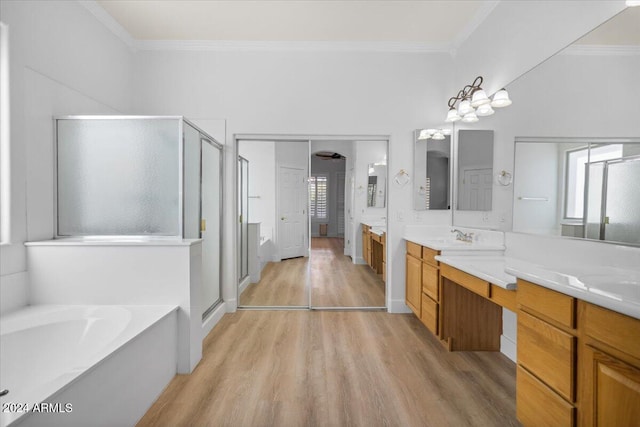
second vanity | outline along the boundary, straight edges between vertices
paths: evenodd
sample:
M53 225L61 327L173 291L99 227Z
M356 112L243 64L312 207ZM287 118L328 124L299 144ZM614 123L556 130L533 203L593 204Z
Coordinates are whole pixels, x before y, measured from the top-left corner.
M453 236L418 236L414 233L405 233L406 247L406 303L427 328L451 351L499 351L502 331L502 308L517 314L517 368L516 391L517 418L526 426L545 426L637 425L640 415L640 272L618 267L597 265L593 263L570 265L571 256L560 257L555 264L542 264L541 259L526 259L518 252L515 257L498 244L484 241L463 242L455 240ZM604 253L601 258L608 259L608 254ZM574 245L560 241L560 245ZM568 247L557 251L576 249Z

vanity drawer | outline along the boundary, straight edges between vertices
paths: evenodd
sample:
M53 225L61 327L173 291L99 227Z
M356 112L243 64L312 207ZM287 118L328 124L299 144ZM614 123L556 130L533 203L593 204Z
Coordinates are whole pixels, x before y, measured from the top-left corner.
M426 294L430 297L435 301L439 301L439 294L438 290L439 286L439 269L423 262L422 265L422 292Z
M573 402L575 398L574 381L575 370L574 369L576 349L576 338L569 334L522 311L518 313L517 338L518 336L517 355L518 364L524 367L568 401Z
M584 327L587 335L597 340L634 357L640 360L640 320L600 307L581 301L580 304L585 304L585 322Z
M423 323L433 334L437 335L438 317L438 304L426 295L426 294L422 294L421 314L420 318Z
M517 291L513 290L508 290L496 285L491 284L491 295L490 299L497 304L510 310L516 312L517 308L517 304L516 299Z
M439 266L439 261L435 261L435 256L439 255L440 253L439 251L426 247L422 247L422 259L425 263L426 262L435 266Z
M533 426L540 427L575 426L575 408L559 396L519 365L517 369L516 394L517 419L526 427Z
M409 241L406 242L407 253L411 255L416 258L420 259L422 256L422 246Z
M525 307L550 319L565 327L573 329L576 327L575 316L576 299L563 294L523 280L518 279L517 284L518 284L517 299L519 305Z
M440 271L442 276L471 291L486 298L490 298L490 283L457 269L446 264L442 264Z

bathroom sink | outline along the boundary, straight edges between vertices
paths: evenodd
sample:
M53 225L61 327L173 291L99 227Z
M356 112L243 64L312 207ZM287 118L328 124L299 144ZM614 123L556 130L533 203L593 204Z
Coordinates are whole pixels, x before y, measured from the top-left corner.
M586 286L590 292L607 296L617 296L625 300L629 299L640 303L640 278L627 275L607 274L595 275L589 275L581 276L580 279Z

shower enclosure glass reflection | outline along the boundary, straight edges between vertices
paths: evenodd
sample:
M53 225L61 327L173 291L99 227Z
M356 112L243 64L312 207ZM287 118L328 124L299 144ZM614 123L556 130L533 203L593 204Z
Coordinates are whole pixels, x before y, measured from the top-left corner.
M221 144L182 117L114 116L68 116L56 118L56 237L167 239L203 239L203 282L201 306L204 318L221 300L220 281L220 227L221 223L222 167Z
M238 158L238 186L239 190L238 199L238 210L239 214L238 231L239 238L238 253L238 276L240 281L247 277L249 269L248 264L248 202L249 174L248 176L249 163L247 159L240 156Z

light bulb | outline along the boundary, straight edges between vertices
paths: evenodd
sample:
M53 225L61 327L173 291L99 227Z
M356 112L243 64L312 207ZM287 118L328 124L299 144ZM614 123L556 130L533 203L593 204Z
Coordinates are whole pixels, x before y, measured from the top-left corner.
M474 112L474 108L472 107L470 102L468 99L464 99L460 104L458 108L458 113L460 116L464 116L468 114L469 113Z
M418 140L422 140L429 139L431 136L426 129L422 129L419 134L418 139Z
M452 134L452 130L449 128L445 129L442 129L441 131L443 135L450 135Z
M482 89L478 89L473 92L471 103L471 106L475 108L476 108L482 105L489 104L491 101L487 96L484 90Z
M461 116L460 116L455 108L450 108L450 109L445 120L445 122L453 122L457 121L461 119Z
M471 113L467 113L462 119L463 122L469 123L473 123L478 121L479 120L475 112L469 112Z
M445 137L442 133L438 131L433 135L433 139L436 140L444 140L445 138Z
M480 117L493 115L495 111L492 108L490 104L485 104L480 106L479 106L476 111L476 115Z
M495 108L500 108L505 107L511 105L512 101L510 100L509 95L506 89L503 88L494 94L493 99L492 103L491 101L491 106Z

